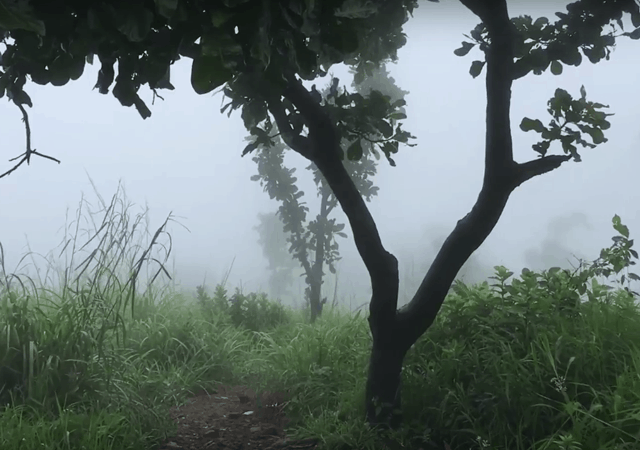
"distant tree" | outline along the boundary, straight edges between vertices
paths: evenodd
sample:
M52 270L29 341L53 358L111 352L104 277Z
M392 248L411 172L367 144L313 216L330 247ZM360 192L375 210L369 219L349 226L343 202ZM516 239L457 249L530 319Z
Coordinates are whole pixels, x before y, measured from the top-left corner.
M307 221L308 205L303 200L304 192L298 189L295 168L287 168L284 163L285 144L277 133L268 143L259 145L253 160L258 165L258 174L251 177L251 181L258 181L271 198L282 203L277 213L282 223L291 254L299 263L303 270L306 284L305 301L310 312L310 319L312 323L321 315L326 299L322 294L326 266L332 274L336 273L335 263L340 259L337 237L348 237L343 231L345 224L336 222L331 216L338 204L337 199L316 165L312 162L306 169L310 171L316 186L316 193L320 200L319 210L314 220ZM347 149L347 158L343 158L343 164L360 194L369 202L378 190L371 179L377 173L376 161L380 156L373 143L380 142L393 147L378 130L372 128L367 135L359 135L355 138L343 138L342 147ZM403 110L404 96L409 93L398 88L384 65L377 67L372 64L367 66L361 76L355 76L352 85L358 95L365 96L372 95L387 96L390 102L399 106L398 111L389 117L392 123L406 117ZM331 85L318 94L327 105L336 106L339 80L333 77ZM397 146L388 150L390 154L397 151ZM277 132L276 126L271 132Z
M270 296L281 299L289 293L289 289L292 285L294 280L294 271L297 265L289 253L287 243L287 238L283 230L283 224L277 214L271 213L260 213L258 216L259 223L254 229L258 232L259 236L258 242L262 248L263 254L268 261L269 283Z
M31 147L28 117L24 105L31 106L31 100L24 89L28 76L34 83L61 86L82 76L85 63L97 56L101 65L96 88L105 95L113 84L113 95L125 106L134 106L145 119L152 114L137 92L145 84L153 90L174 88L169 79L171 65L182 56L192 59L191 83L195 93L206 94L221 86L231 101L223 109L242 109L243 122L255 140L244 149L244 155L272 141L274 123L287 146L317 166L349 220L357 248L370 275L372 290L368 321L373 339L365 391L366 419L371 426L394 427L401 425L401 386L403 359L413 344L432 325L459 270L495 227L512 192L527 180L554 170L569 160L580 161L577 145L591 148L606 141L603 131L610 127L603 105L587 100L584 86L577 98L560 88L547 103L552 119L546 127L539 119L522 118L520 130L541 133L541 140L532 147L540 157L520 164L514 160L510 116L512 83L532 72L539 75L548 69L558 76L565 65L580 66L583 53L593 64L608 58L618 36L640 39L640 12L635 0L580 0L569 4L553 24L547 18L509 17L506 0L460 0L481 22L455 53L461 57L477 46L482 58L471 63L470 75L477 77L486 66L486 134L483 184L473 208L457 224L440 249L411 301L398 310L399 273L397 259L385 249L372 215L345 165L343 158L358 159L367 136L380 132L386 139L373 144L390 160L401 143L407 143L410 135L392 120L403 105L373 91L367 97L334 88L326 98L301 83L325 75L333 64L344 63L355 68L358 78L369 66L397 60L397 50L407 42L402 27L417 4L417 0L337 0L330 2L224 0L220 2L201 0L119 0L109 1L41 0L1 1L0 13L0 43L4 48L1 60L0 89L19 109L25 120L27 148L7 174L39 153ZM430 196L447 195L448 187L445 183L438 192L415 192L415 208ZM624 12L630 15L634 30L618 32ZM476 114L466 104L460 111L460 133L466 129L465 115ZM560 142L564 154L549 156L548 151L555 140ZM585 141L582 136L589 135L593 143ZM343 142L351 142L345 152Z

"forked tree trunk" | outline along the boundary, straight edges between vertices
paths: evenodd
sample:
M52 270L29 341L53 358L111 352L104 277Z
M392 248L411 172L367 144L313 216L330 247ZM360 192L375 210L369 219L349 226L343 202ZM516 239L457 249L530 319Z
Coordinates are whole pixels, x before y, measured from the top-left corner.
M397 428L401 423L401 389L402 363L409 349L432 325L459 270L495 227L513 190L528 179L552 171L570 159L570 155L552 155L524 163L514 162L511 136L510 113L511 86L514 78L513 65L513 26L509 18L505 0L461 0L486 26L491 42L486 51L486 89L487 93L484 185L472 210L459 222L445 241L412 300L397 310L399 286L398 261L384 247L372 216L341 161L340 137L332 119L304 86L291 74L287 75L288 84L283 93L305 118L309 129L308 137L295 134L278 99L270 99L269 107L288 145L317 165L349 220L357 249L370 275L372 288L369 323L373 339L365 397L367 423L376 428ZM418 193L417 203L426 198L426 194Z

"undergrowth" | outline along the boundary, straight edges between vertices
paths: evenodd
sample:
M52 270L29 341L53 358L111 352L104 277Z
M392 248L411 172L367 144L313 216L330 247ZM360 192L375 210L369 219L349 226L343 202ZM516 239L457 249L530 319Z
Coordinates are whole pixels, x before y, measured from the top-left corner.
M303 313L273 302L261 293L228 292L222 282L210 293L200 285L193 300L157 283L170 275L164 266L171 247L162 240L169 217L155 233L141 232L144 213L130 220L129 205L117 195L95 213L84 200L62 243L63 268L35 276L8 274L0 248L0 413L0 449L150 449L175 428L168 420L168 409L188 397L193 391L214 386L216 382L257 384L255 389L287 390L292 398L286 406L294 437L320 437L324 449L379 449L364 421L363 394L371 340L366 319L337 308L327 308L315 325L306 324ZM405 360L402 397L405 426L392 435L404 448L625 450L640 448L640 317L629 282L638 278L628 270L637 258L629 233L616 215L613 224L618 234L597 260L572 270L523 271L517 278L504 267L497 267L492 281L473 286L455 283L434 326L413 346ZM48 256L49 269L56 263Z

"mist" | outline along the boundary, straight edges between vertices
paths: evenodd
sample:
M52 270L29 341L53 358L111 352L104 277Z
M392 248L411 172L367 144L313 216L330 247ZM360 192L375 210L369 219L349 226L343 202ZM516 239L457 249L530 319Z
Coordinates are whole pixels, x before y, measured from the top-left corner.
M80 80L59 88L27 85L35 106L29 111L34 149L62 160L60 165L40 157L0 181L0 235L7 272L33 271L22 258L28 250L44 255L58 247L82 197L98 206L97 193L109 200L117 191L120 180L135 212L148 210L148 227L152 234L170 214L175 220L166 224L172 240L172 253L168 263L175 289L192 292L203 283L210 288L223 281L244 291L270 291L269 272L256 230L259 214L273 214L278 206L250 177L258 171L250 157L241 157L246 132L239 114L220 114L222 94L197 96L190 87L190 63L184 60L176 62L171 79L177 90L163 93L164 100L155 99L151 118L142 121L135 109L122 107L112 95L102 95L93 89L99 67L89 66ZM406 129L416 136L417 146L400 148L394 168L381 159L374 182L381 190L369 205L386 248L398 257L401 270L401 304L409 300L446 236L474 204L481 186L484 167L485 101L484 73L474 80L469 74L470 64L480 53L457 58L453 52L478 20L459 3L423 3L406 26L408 44L400 50L398 63L387 66L399 87L408 91ZM575 96L584 84L588 99L610 105L612 129L606 131L608 142L582 152L583 162L565 164L559 169L529 181L514 192L498 225L459 275L466 282L479 282L492 275L494 265L503 265L517 273L524 267L542 270L551 266L571 267L577 258L596 259L601 248L609 246L613 232L610 219L617 213L634 235L640 230L639 193L636 171L640 164L640 136L636 113L640 67L633 41L620 39L610 60L594 65L585 60L579 67L565 67L563 75L529 76L514 83L511 114L515 158L520 162L534 158L535 133L524 133L517 127L524 116L548 121L545 103L559 86ZM336 275L326 277L322 294L354 309L369 301L370 281L347 226L348 239L339 239L341 257ZM2 131L2 172L10 167L9 159L24 152L25 136L20 111L7 101L0 104L0 119L5 125ZM288 150L285 163L296 168L301 191L316 192L306 159ZM537 2L538 11L532 11L531 2L511 2L510 14L552 15L569 2ZM283 303L300 302L305 281L296 274ZM352 81L345 67L335 67L332 74L348 87ZM313 216L320 200L308 194L306 200ZM147 88L142 98L151 105L152 95ZM342 211L337 211L338 222L348 223ZM328 81L315 81L322 88Z

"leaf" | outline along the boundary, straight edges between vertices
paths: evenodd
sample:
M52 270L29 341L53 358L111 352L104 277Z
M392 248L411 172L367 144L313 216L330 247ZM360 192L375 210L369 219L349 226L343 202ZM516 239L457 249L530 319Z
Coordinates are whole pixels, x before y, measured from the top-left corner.
M621 223L621 221L620 217L616 214L612 219L613 227L616 231L626 238L630 237L629 236L629 232L628 227L627 227Z
M461 47L453 51L456 56L464 56L469 53L469 52L476 44L468 42L462 42Z
M351 25L342 23L344 24L337 25L331 30L327 30L327 34L325 38L325 43L337 50L342 55L335 55L341 58L343 54L349 54L358 50L360 44L357 32Z
M178 6L178 0L154 0L158 14L168 19L172 18Z
M231 71L224 66L222 59L218 56L203 56L201 55L193 59L191 74L191 83L195 92L201 95L210 92L230 80L233 75Z
M241 155L241 156L245 156L245 155L254 151L257 147L258 146L257 143L253 142L252 142L245 147ZM253 181L253 176L252 179Z
M115 11L116 16L118 20L117 29L128 38L131 42L140 42L144 40L150 31L154 16L153 12L143 7L133 8L122 9Z
M469 72L473 78L476 78L481 72L486 62L487 61L481 61L477 60L472 62Z
M631 21L633 26L636 27L640 27L640 8L636 9L634 8L631 13Z
M252 175L250 178L251 181L257 181L261 179L261 175Z
M555 75L559 75L562 73L563 69L562 65L559 61L555 60L551 62L550 69L551 73Z
M377 128L382 134L385 138L389 138L390 137L394 134L393 130L393 126L384 120L380 120L376 122L377 126Z
M44 22L33 17L28 2L22 1L14 1L0 0L0 28L7 30L21 29L34 32L42 36L46 35L46 31Z
M29 95L21 89L16 92L15 90L9 91L8 94L9 99L13 100L14 103L19 105L24 104L28 105L29 107L33 107L33 105Z
M211 17L213 26L216 27L220 27L224 24L231 18L235 15L231 13L232 12L221 10L215 10L214 12L213 10Z
M533 22L533 26L537 28L541 28L545 25L549 23L549 22L548 18L544 17L540 17Z
M397 120L402 120L407 118L406 114L399 112L395 112L397 113L392 113L388 116L390 119Z
M633 31L629 33L625 33L623 34L629 37L629 38L633 40L637 40L640 39L640 27L638 28L637 28Z
M592 139L594 144L600 144L606 142L607 142L607 140L604 136L604 135L603 131L599 128L589 128L587 132L588 132Z
M348 147L347 152L347 158L350 160L360 160L363 155L363 151L360 139L358 139L355 141Z
M545 127L539 119L534 120L526 117L521 120L520 129L526 132L533 130L537 132L541 133L545 131Z
M142 99L136 94L136 98L134 100L134 104L136 109L139 113L143 119L149 118L151 116L151 112Z

